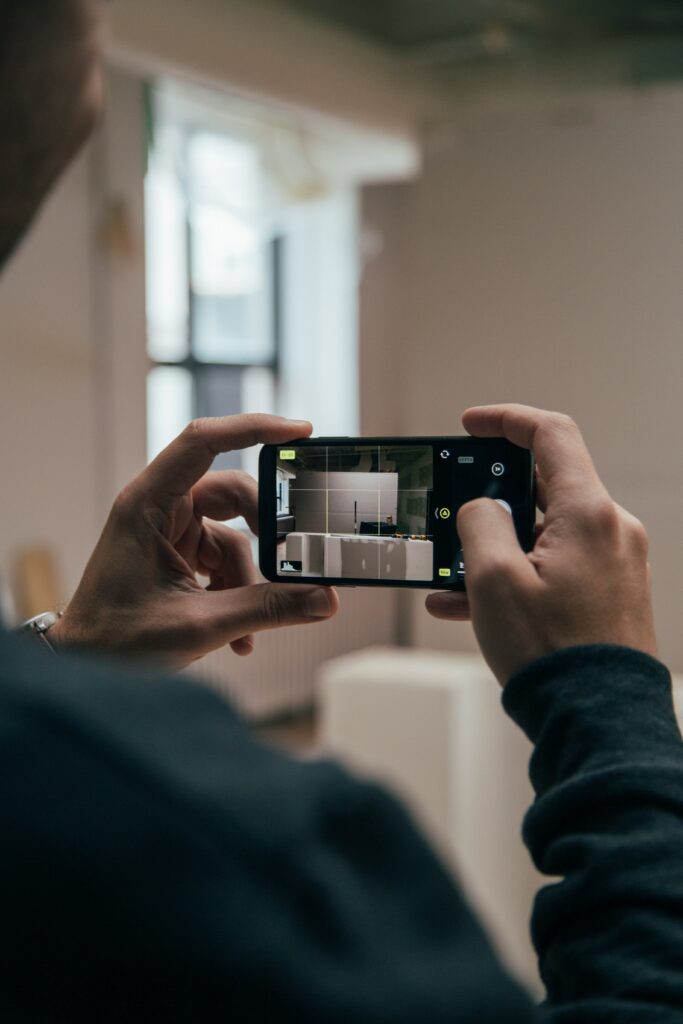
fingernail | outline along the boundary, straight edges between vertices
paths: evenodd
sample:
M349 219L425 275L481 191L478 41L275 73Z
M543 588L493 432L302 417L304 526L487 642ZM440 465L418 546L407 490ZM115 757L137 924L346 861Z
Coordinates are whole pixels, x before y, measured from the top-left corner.
M315 618L323 618L328 617L331 613L331 608L329 596L326 590L321 588L313 591L307 595L304 604L304 612L308 617Z

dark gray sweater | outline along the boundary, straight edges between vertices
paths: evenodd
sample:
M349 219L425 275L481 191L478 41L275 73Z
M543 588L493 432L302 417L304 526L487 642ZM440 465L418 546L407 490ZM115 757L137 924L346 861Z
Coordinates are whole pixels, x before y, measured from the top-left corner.
M602 647L569 650L533 665L508 684L503 705L537 745L530 768L538 797L523 827L533 858L544 872L565 877L540 893L532 926L550 999L538 1011L502 969L461 894L399 804L378 787L353 780L333 764L299 764L257 744L221 699L187 682L120 670L98 661L52 656L4 634L0 640L0 1020L10 1022L229 1022L237 1024L474 1024L683 1021L683 749L673 715L669 674L660 663L627 649Z

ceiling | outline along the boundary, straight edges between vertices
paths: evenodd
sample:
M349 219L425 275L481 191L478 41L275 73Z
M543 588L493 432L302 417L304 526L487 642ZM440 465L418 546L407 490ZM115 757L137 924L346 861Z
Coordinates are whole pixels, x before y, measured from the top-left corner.
M332 22L392 47L409 48L484 32L495 27L522 33L539 40L551 40L556 38L645 34L683 30L683 3L679 0L282 0L287 4L322 20Z
M280 5L296 9L311 18L331 24L426 65L447 66L542 60L560 53L565 60L569 55L603 49L613 54L618 49L629 56L624 72L632 79L683 77L683 0L278 0Z

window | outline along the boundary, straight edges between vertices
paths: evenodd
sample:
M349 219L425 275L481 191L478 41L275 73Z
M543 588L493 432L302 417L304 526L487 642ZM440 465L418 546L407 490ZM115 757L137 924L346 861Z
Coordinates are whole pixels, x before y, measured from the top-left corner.
M146 188L148 255L148 352L153 364L148 380L148 445L151 458L195 416L216 416L250 410L273 411L278 350L278 308L281 239L274 237L261 218L261 169L258 151L248 142L194 127L160 123L151 147ZM242 467L241 453L230 453L217 459L217 468Z
M192 95L178 86L161 86L149 92L150 136L146 190L148 354L152 365L148 377L148 451L151 459L195 416L216 416L248 411L274 412L313 420L318 433L356 433L358 408L356 316L358 269L355 191L323 182L311 185L311 161L300 131L273 121L273 115L236 108L224 97ZM255 475L257 452L224 454L216 462L217 468L243 468ZM303 165L308 177L303 188L296 178Z

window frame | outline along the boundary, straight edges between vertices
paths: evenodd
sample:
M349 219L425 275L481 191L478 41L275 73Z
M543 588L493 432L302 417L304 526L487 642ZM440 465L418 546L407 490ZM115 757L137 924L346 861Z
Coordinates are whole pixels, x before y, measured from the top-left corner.
M188 301L186 330L187 353L182 359L157 359L148 350L149 374L158 368L169 368L188 371L192 383L191 402L194 418L200 418L209 415L209 411L202 403L200 380L201 375L216 372L232 371L236 372L258 369L269 371L272 376L276 405L280 371L283 340L283 280L286 243L286 237L282 231L273 231L272 236L264 245L268 252L266 263L267 267L266 300L270 304L269 315L269 327L271 355L269 359L244 362L205 360L197 356L196 331L194 311L197 297L193 286L192 261L194 242L192 222L192 205L191 188L187 173L189 145L193 136L206 129L180 123L179 127L182 134L182 170L177 174L184 205L184 215L187 297ZM212 134L230 137L229 133L210 128ZM152 131L148 144L148 159L154 145Z

